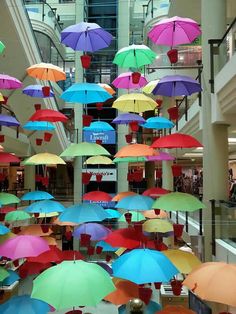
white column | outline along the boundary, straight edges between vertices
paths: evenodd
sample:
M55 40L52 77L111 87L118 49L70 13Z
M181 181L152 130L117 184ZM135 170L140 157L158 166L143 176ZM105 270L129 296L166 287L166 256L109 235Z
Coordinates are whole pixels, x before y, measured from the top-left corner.
M163 161L162 164L162 188L164 188L168 190L173 191L173 178L172 169L171 167L173 163L172 161Z
M31 189L31 191L34 191L35 189L35 166L25 166L24 169L24 188L27 189Z

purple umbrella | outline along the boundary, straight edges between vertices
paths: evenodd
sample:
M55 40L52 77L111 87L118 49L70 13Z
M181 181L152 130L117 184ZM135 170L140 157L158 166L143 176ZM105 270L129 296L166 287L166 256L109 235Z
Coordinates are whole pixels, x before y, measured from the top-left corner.
M8 75L2 74L0 74L0 89L17 89L22 87L22 83L17 79Z
M3 126L9 126L7 127L14 126L18 126L21 124L12 116L1 114L0 115L0 125Z
M127 72L119 75L112 83L116 88L131 89L136 89L140 88L144 86L148 83L145 77L142 74L137 85L132 82L132 72Z
M84 223L86 224L81 224L78 228L77 227L73 233L73 236L76 238L80 238L80 235L83 234L87 234L91 235L91 240L94 241L98 241L102 239L112 232L111 231L111 230L107 228L100 224L94 223Z
M149 31L148 36L155 44L160 45L164 45L173 47L181 44L185 44L190 43L202 33L197 22L191 19L176 16L171 18L161 20L161 21L154 25L152 29Z
M148 161L162 161L175 160L175 157L174 157L168 153L166 152L159 152L159 155L155 156L148 156L146 157Z
M54 95L53 91L50 90L50 96L44 96L42 89L43 86L39 85L30 85L25 88L24 88L22 92L26 95L37 98L40 98L53 97Z
M128 124L132 122L139 122L137 123L142 124L146 122L146 120L141 116L137 114L127 113L122 113L124 114L119 114L112 122L112 123L119 124Z
M191 77L187 76L179 75L169 75L171 76L166 76L161 79L154 89L153 88L152 94L172 97L179 96L187 96L202 91L202 89L199 83Z
M70 26L64 29L61 33L61 42L67 46L71 47L72 49L77 51L94 52L100 49L108 47L112 41L113 37L110 33L106 31L97 24L95 23L90 23L82 22L77 24Z

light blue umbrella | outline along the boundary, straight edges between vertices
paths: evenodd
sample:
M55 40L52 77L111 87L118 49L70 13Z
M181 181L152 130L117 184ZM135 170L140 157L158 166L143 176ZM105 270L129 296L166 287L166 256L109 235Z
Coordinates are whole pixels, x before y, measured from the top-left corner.
M85 224L81 224L78 228L77 227L73 233L73 236L76 238L80 238L81 234L87 234L91 235L91 240L94 241L98 241L108 236L111 232L111 230L101 224L95 223L83 223Z
M43 93L42 88L44 86L38 85L30 85L26 87L22 90L22 93L28 96L34 97L37 98L45 98L52 97L54 96L54 92L51 90L50 89L50 94L49 96L45 96Z
M131 213L132 215L131 221L134 222L140 222L138 221L146 220L146 219L142 213L135 211L129 211L130 215ZM117 220L120 222L126 222L125 215L126 214L122 214L122 216Z
M10 270L7 270L9 274L10 275L6 278L1 282L0 281L0 286L1 288L1 284L3 286L9 286L20 279L19 275L14 271L9 269Z
M155 250L145 249L134 249L130 252L122 255L112 264L113 273L114 277L116 277L129 280L137 284L151 283L158 282L169 282L171 278L180 272L168 258L164 254L160 252Z
M45 213L58 212L62 212L66 209L65 208L61 203L55 201L49 200L43 200L41 201L35 202L25 208L25 211L29 213Z
M146 123L140 125L145 128L156 129L165 129L174 127L175 124L171 121L168 119L164 117L160 117L156 116L156 117L147 118Z
M51 123L50 122L42 121L28 121L27 123L23 125L23 128L27 130L34 131L50 131L55 130L56 127Z
M103 248L103 252L114 252L118 250L118 248L113 247L106 242L102 240L103 241L99 241L96 245L96 247L99 246Z
M107 212L109 216L108 219L120 218L122 214L118 211L113 209L106 209L105 211Z
M153 205L154 201L153 199L147 196L139 195L131 195L121 199L116 205L115 207L129 210L139 211L143 211L152 209L152 205Z
M50 194L48 192L42 191L36 190L38 191L33 191L25 193L21 198L22 201L30 201L47 200L55 198Z
M66 91L62 93L61 98L65 101L71 103L79 103L86 104L93 103L104 102L112 97L106 90L97 84L93 83L76 83L69 87Z
M89 127L84 127L83 130L86 131L101 132L110 131L114 131L114 129L109 123L101 121L94 121L96 122L92 122Z
M83 204L78 204L68 207L58 218L59 221L64 222L82 223L87 222L98 221L102 221L108 218L110 216L109 215L100 205L96 204L82 203Z
M10 232L10 229L5 226L2 224L0 224L0 235L4 235Z
M50 310L50 306L46 303L40 300L32 298L28 295L23 295L19 296L15 296L11 297L8 301L1 305L0 306L0 313L5 314L14 314L12 313L19 314L47 314Z
M148 314L152 314L157 312L161 310L162 309L161 305L153 301L150 301L145 307L145 312L143 313ZM118 308L118 314L126 314L126 305L123 305Z

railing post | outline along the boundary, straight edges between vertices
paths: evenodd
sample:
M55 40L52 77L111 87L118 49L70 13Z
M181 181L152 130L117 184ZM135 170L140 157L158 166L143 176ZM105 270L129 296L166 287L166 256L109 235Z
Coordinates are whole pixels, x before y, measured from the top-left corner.
M186 226L185 229L187 233L189 230L188 217L188 212L185 212L185 218Z
M151 17L153 18L154 9L153 0L151 0Z
M202 220L202 209L199 209L199 235L203 235Z
M188 99L186 95L185 98L185 121L188 121Z
M202 72L202 68L199 67L198 70L198 79L200 86L202 83L202 76L201 78ZM200 92L198 94L199 104L200 108L202 105L202 93ZM197 60L198 67L199 66L203 65L202 64L202 60Z
M211 218L212 230L212 238L211 242L212 248L212 255L216 256L215 255L216 253L215 238L216 234L215 221L215 202L217 202L213 199L209 201L211 202L211 212L212 216Z

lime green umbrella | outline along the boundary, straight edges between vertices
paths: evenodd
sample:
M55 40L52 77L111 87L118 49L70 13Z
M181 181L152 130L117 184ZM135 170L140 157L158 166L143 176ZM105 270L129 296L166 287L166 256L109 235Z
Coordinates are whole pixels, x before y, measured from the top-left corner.
M130 214L132 214L131 222L136 222L141 221L146 219L143 214L142 214L139 212L133 211L129 211ZM126 222L125 215L124 213L118 220L120 222Z
M37 165L53 165L62 164L66 164L65 161L58 156L54 154L48 153L44 152L46 153L39 153L32 156L28 158L24 161L24 165L30 165L28 166Z
M0 280L1 282L8 277L9 277L10 274L9 274L7 270L2 267L0 267Z
M82 142L77 144L74 143L69 146L66 150L62 152L60 156L63 157L73 157L86 156L105 155L110 155L110 154L105 148L100 145L95 143Z
M147 160L147 158L143 157L118 157L114 159L113 162L114 163L124 163L139 162L146 162Z
M79 260L74 261L65 261L58 265L51 267L38 276L33 282L33 289L31 297L41 300L53 306L57 310L66 309L78 306L95 306L107 295L115 290L115 287L108 273L100 266L94 263L90 263Z
M13 194L2 192L0 194L0 203L1 205L5 205L19 203L20 201L20 199L16 196Z
M153 89L154 89L160 80L152 80L154 81L150 81L147 85L142 88L142 92L146 93L147 94L152 94Z
M97 165L101 164L108 165L113 163L113 162L109 157L103 156L97 155L99 156L93 156L88 158L84 163L84 164L91 165L89 164L93 165Z
M152 208L164 210L169 211L176 211L191 212L196 211L196 210L205 208L205 205L195 197L187 193L177 192L173 192L162 196L153 203Z
M0 54L2 54L5 49L5 46L1 40L0 42Z
M17 211L14 211L7 213L5 217L5 221L11 222L24 220L28 219L32 218L31 217L27 212L19 210L15 210Z

